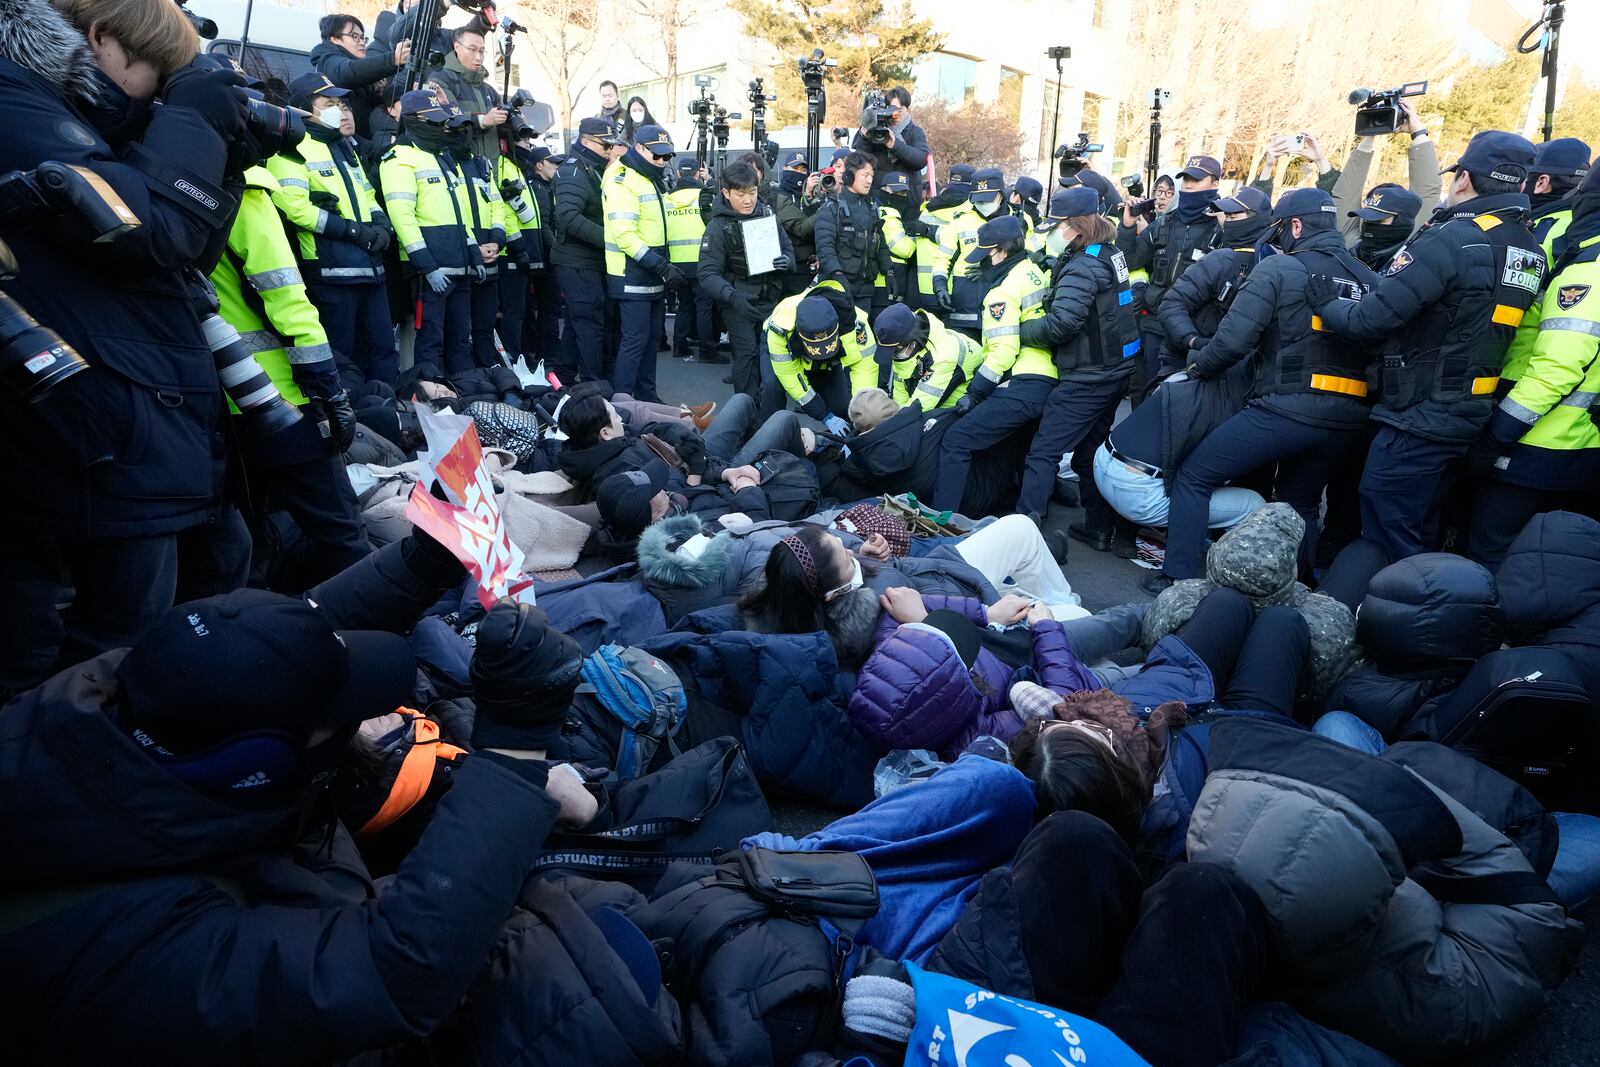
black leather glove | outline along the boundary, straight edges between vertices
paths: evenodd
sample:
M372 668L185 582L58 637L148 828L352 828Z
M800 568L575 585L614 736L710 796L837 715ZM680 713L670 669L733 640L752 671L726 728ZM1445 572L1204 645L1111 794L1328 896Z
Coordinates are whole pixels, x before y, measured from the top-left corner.
M244 76L236 71L202 67L191 64L174 73L165 84L161 95L165 105L194 111L228 142L237 139L245 127L245 102L238 90L244 86Z
M668 263L663 274L664 281L670 287L681 292L689 290L690 286L688 277L676 264Z
M307 406L313 410L314 418L324 429L325 436L343 453L351 447L355 438L357 419L347 393L343 388L331 395L308 397Z
M1186 348L1191 351L1197 351L1205 347L1209 343L1210 338L1198 334L1194 334L1189 337Z
M507 201L511 200L526 189L526 183L519 179L506 179L501 182L499 186L502 198Z
M903 227L907 235L911 237L920 239L925 238L930 236L930 227L919 219L915 219L904 223Z
M379 228L369 224L354 222L347 222L346 238L370 253L380 252L387 245L387 236Z
M1339 286L1330 275L1313 273L1309 276L1305 286L1305 294L1308 305L1314 309L1319 309L1338 298L1340 294Z
M969 394L964 395L959 399L954 407L955 412L958 416L966 414L971 411L976 404L976 400Z
M530 257L525 249L518 242L511 245L508 250L508 255L519 271L526 272L532 270Z

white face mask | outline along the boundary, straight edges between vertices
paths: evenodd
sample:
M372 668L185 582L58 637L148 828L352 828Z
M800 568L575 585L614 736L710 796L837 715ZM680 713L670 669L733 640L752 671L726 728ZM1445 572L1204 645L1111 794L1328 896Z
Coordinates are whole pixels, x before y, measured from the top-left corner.
M974 209L982 216L986 218L992 217L999 210L1000 204L998 199L981 202L973 202Z
M1046 252L1050 257L1059 256L1066 250L1070 237L1064 225L1058 225L1049 231L1046 237Z
M342 109L336 106L322 108L317 114L318 120L325 126L331 129L339 130L342 120Z
M854 568L852 577L846 584L827 593L824 597L824 602L830 602L864 586L864 577L860 561L857 558L854 562Z
M645 117L645 114L643 110L638 108L630 109L630 115L634 122L638 123L643 121Z

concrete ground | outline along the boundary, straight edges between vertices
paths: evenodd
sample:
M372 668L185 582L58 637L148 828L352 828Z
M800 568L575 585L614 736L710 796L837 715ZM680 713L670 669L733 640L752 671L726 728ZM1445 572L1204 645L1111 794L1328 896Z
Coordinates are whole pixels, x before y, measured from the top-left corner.
M1600 1064L1600 952L1596 937L1600 908L1598 901L1577 912L1591 934L1571 975L1546 1004L1541 1013L1507 1039L1475 1055L1455 1062L1461 1067L1590 1067ZM1149 600L1138 585L1149 572L1128 561L1092 551L1075 540L1064 571L1087 609L1094 611L1117 604ZM727 365L687 363L663 353L658 360L659 392L669 403L696 403L706 400L722 400L731 394L731 387L720 380L728 371ZM778 830L798 837L819 827L832 818L832 812L788 804L775 809ZM1082 519L1081 509L1067 509L1056 504L1046 519L1046 527L1065 529L1070 522Z

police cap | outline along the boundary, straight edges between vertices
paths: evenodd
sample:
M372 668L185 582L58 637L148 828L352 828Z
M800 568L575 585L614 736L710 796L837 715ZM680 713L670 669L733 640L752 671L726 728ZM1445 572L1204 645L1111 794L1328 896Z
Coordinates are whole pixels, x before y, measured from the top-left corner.
M615 122L603 117L595 116L582 119L579 126L579 137L593 137L608 145L621 143L621 137L619 129Z
M1397 218L1405 220L1414 220L1422 206L1421 198L1402 186L1392 183L1385 183L1373 188L1368 194L1360 209L1346 213L1367 222L1379 222L1388 218Z
M438 91L433 89L416 89L404 93L399 100L401 117L414 117L431 122L444 123L453 118L460 116L461 112Z
M1440 173L1464 170L1471 174L1507 182L1519 182L1525 180L1534 163L1535 149L1531 142L1518 135L1502 131L1483 131L1474 136L1459 159Z
M1188 157L1184 168L1177 172L1179 177L1199 180L1208 177L1221 179L1222 169L1216 158L1206 155L1195 155Z
M1005 184L1003 173L999 169L989 168L975 172L972 182L971 199L975 201L985 201L999 198L1004 194Z
M917 325L915 312L904 303L894 303L885 308L878 316L874 323L874 332L878 343L889 348L897 348L911 337Z
M1291 191L1281 196L1271 215L1276 222L1294 218L1315 218L1336 215L1336 208L1329 192L1314 188L1304 188Z
M1267 194L1258 188L1246 186L1231 196L1214 201L1207 211L1214 214L1231 214L1245 212L1259 215L1271 211L1271 201Z
M1004 243L1013 243L1022 241L1025 236L1025 229L1021 220L1015 215L1004 215L984 223L978 230L976 247L967 256L967 262L974 263L982 261L994 249Z
M909 191L909 185L906 175L899 171L891 171L884 176L880 188L885 192L893 194L905 193Z
M797 307L795 334L805 358L812 361L822 361L835 357L839 350L839 322L838 313L830 300L823 296L813 294L802 299Z
M1043 196L1043 186L1038 180L1028 176L1022 176L1017 179L1013 186L1013 190L1024 201L1036 205Z
M667 156L673 154L675 150L669 135L660 125L648 124L639 127L636 131L634 141L637 146L657 156Z
M1534 161L1529 173L1582 178L1588 174L1592 152L1588 145L1579 139L1570 137L1562 137L1543 143L1536 147Z
M1048 223L1058 222L1067 218L1098 214L1100 210L1100 200L1097 192L1084 185L1078 184L1056 192L1050 199L1046 219Z

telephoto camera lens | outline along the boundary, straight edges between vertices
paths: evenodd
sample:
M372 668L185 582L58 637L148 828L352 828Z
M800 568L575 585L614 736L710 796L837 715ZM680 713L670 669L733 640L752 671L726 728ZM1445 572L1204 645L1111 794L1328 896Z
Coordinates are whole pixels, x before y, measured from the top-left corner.
M52 330L39 324L21 305L7 295L0 294L0 377L11 390L30 403L37 403L46 399L64 382L79 373L89 369L89 364L66 342Z
M244 418L247 433L258 438L264 438L292 426L302 418L298 409L286 401L234 327L217 314L210 314L202 322L208 346L212 352L221 384Z

